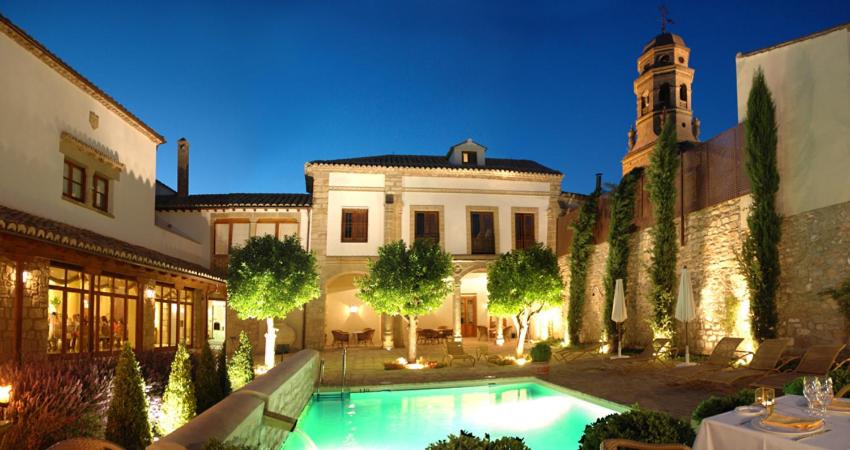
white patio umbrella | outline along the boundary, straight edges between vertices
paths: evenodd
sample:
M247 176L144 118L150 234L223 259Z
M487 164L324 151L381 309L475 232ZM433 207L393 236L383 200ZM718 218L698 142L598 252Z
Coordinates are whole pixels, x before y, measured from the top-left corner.
M696 311L690 277L686 267L682 270L675 313L675 318L683 322L685 326L686 347L685 358L685 365L690 365L689 353L688 322L695 318Z
M623 279L617 279L615 283L615 289L611 316L611 320L617 323L618 337L618 354L617 358L623 358L622 351L622 338L621 325L628 317L625 303L623 283Z

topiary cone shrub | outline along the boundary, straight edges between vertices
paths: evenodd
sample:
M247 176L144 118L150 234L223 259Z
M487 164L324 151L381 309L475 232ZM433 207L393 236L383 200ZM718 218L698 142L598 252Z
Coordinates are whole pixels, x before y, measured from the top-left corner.
M140 367L129 344L125 343L123 347L116 367L112 385L112 397L107 415L105 438L120 445L128 450L141 450L151 443L151 426L148 420L148 404L144 390L144 383L142 379Z
M169 434L190 420L195 415L196 407L196 401L195 392L191 377L191 365L189 353L184 344L180 343L171 366L168 384L163 395L161 412L158 423L159 431L163 436Z
M222 392L222 399L231 393L231 386L228 374L228 367L226 355L226 345L223 343L221 348L217 354L216 361L216 367L217 377L221 394Z
M541 342L538 343L531 349L530 354L533 362L549 362L552 355L551 346L545 343Z
M242 331L239 338L239 343L232 356L228 364L227 371L230 384L233 391L237 390L254 379L253 362L253 349L250 341L246 333Z
M221 387L216 368L216 360L210 347L209 342L205 340L200 353L198 356L194 372L194 381L197 403L197 414L201 413L220 401L223 397Z
M611 438L620 438L634 440L651 444L676 443L692 446L695 439L695 432L688 423L682 420L674 418L667 414L653 411L641 410L633 410L623 413L610 415L599 419L591 424L587 425L579 444L581 450L598 450L603 440Z

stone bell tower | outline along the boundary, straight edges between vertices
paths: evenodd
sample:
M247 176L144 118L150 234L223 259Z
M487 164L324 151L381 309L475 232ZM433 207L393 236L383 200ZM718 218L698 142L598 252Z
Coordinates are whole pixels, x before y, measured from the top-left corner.
M637 103L637 120L628 133L628 152L622 161L623 175L635 168L647 166L649 162L649 156L666 120L674 120L676 124L677 141L698 141L699 131L699 121L692 115L692 92L691 87L695 71L688 66L690 50L679 35L666 32L662 32L645 45L642 53L637 61L638 77L634 82L634 91Z

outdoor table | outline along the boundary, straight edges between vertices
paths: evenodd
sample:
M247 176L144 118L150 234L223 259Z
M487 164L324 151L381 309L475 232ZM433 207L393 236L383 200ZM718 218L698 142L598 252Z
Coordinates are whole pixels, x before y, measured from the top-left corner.
M749 423L755 418L742 416L734 411L732 411L704 419L700 426L694 446L694 450L755 449L759 450L774 449L786 450L799 449L838 449L845 450L850 448L850 415L830 412L824 417L826 431L799 439L756 430ZM805 399L797 395L786 395L776 399L776 411L785 415L809 416L804 409Z

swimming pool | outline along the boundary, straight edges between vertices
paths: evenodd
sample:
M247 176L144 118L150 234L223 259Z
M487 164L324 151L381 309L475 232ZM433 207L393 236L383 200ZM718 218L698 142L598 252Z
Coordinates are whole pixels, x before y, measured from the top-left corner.
M457 434L462 429L481 436L488 432L492 437L511 436L523 437L530 448L536 450L576 448L586 425L601 417L626 410L622 406L535 381L522 381L502 384L488 384L472 386L353 393L347 399L331 398L311 401L302 413L295 432L291 433L283 446L283 450L320 449L424 449L428 444L444 438L450 433Z

